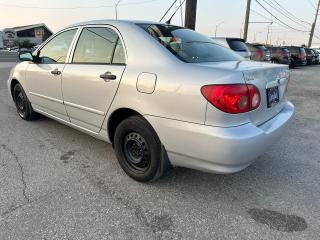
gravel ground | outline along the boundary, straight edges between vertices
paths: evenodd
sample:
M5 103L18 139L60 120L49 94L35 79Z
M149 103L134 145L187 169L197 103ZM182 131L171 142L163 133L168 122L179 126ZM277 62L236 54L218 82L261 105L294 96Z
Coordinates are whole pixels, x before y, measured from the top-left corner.
M154 183L146 184L137 183L125 175L118 164L111 146L98 140L46 118L31 122L22 121L17 114L13 103L5 87L5 81L11 64L0 62L0 239L19 239L23 240L52 239L226 239L319 239L320 217L320 160L319 156L320 150L320 66L312 66L293 70L289 92L289 99L296 105L296 114L286 133L269 151L259 158L257 162L242 172L231 175L216 175L180 168L174 169L163 178Z

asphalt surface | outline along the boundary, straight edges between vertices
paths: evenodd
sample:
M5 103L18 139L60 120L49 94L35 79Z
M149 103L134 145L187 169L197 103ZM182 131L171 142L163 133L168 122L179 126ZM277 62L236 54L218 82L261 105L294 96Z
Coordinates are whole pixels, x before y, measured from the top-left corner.
M18 57L18 53L17 52L13 52L3 51L0 50L0 62L16 62Z
M117 162L111 146L98 140L46 118L31 122L22 121L17 114L13 102L4 86L9 72L8 63L0 63L0 239L19 239L23 240L50 239L226 239L308 239L312 240L319 239L320 219L320 143L320 66L312 66L293 70L289 92L289 99L296 105L296 115L282 138L254 164L242 172L231 175L215 175L182 168L174 169L157 182L146 184L137 183L125 175Z

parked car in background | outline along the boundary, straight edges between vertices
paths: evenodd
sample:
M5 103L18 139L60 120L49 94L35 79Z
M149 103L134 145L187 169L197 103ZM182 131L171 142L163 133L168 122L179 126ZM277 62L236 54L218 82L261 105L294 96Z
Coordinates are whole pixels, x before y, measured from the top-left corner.
M230 173L237 172L247 167L283 134L284 130L294 113L294 106L286 99L286 90L289 83L289 71L287 66L246 61L233 51L218 44L211 39L194 31L177 26L153 22L100 20L72 25L62 30L50 38L34 53L20 53L19 58L24 61L16 66L11 72L7 83L8 89L16 105L18 115L25 120L33 120L37 112L112 144L120 165L127 174L138 181L146 182L160 177L170 165L186 167L216 173Z
M32 52L32 49L26 48L21 48L20 47L19 52L29 52L27 51Z
M270 51L264 46L266 45L260 44L254 44L249 43L245 44L247 45L251 53L251 60L256 61L261 61L270 62Z
M315 49L310 49L313 51L315 58L315 64L319 64L320 62L320 56L319 52Z
M268 48L270 52L270 58L272 63L282 64L289 65L291 68L292 66L291 55L289 50L287 48L283 47L277 47L273 46Z
M304 48L303 47L293 46L287 46L286 48L290 51L292 64L294 67L297 66L305 66L307 64L306 53Z
M17 47L13 47L8 50L11 52L19 52L19 48Z
M226 47L231 49L237 53L241 56L250 61L251 53L246 44L244 40L245 39L237 38L222 38L218 37L220 38L211 38L218 43L219 43Z
M41 45L36 45L32 47L32 52L37 50L40 46Z
M316 58L315 54L312 49L308 48L305 48L306 55L307 65L310 65L315 64Z

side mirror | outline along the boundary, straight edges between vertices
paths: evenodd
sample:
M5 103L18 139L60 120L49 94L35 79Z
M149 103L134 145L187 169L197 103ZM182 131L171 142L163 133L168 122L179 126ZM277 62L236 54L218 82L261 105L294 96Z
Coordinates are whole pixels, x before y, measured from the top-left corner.
M32 52L20 52L19 55L19 60L22 61L33 61L34 59L32 54L30 53Z

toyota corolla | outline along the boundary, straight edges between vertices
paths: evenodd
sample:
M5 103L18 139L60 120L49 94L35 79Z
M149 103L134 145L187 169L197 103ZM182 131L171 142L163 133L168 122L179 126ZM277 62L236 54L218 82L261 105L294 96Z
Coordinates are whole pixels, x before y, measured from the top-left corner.
M32 54L27 52L20 53L19 57L22 62L13 69L8 80L8 88L21 118L28 121L34 119L41 114L112 144L120 165L127 174L138 181L144 182L156 179L172 166L179 166L217 173L234 173L247 167L281 136L287 124L294 114L294 107L285 97L289 78L288 66L248 61L209 38L191 30L176 26L153 22L142 22L102 20L80 23L67 27L50 38Z

